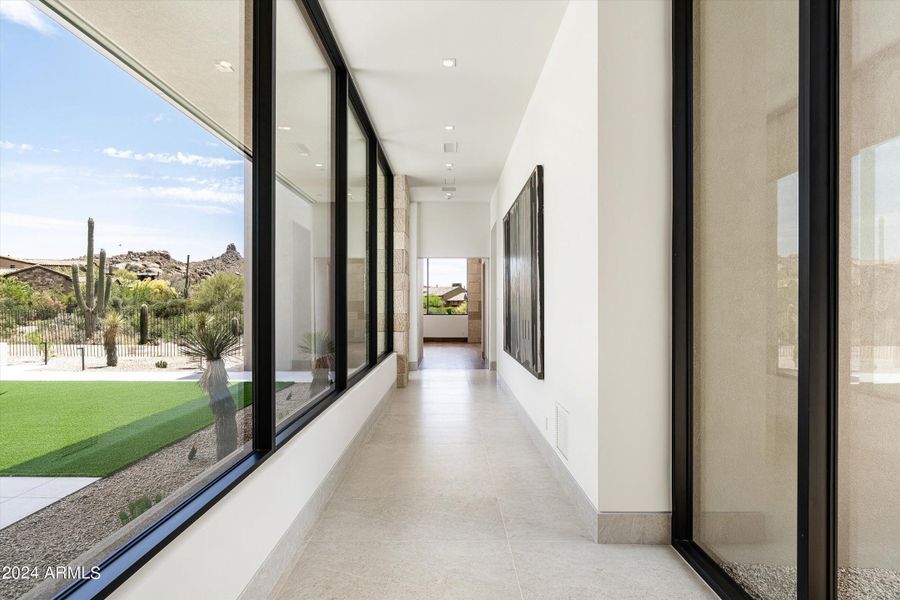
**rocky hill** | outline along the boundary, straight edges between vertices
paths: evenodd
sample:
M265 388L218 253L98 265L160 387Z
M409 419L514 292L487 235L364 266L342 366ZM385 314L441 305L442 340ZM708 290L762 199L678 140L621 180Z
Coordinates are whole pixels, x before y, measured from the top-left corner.
M164 250L151 250L139 252L132 251L122 254L111 256L108 261L113 270L124 269L137 273L155 273L157 278L167 280L177 289L182 289L185 275L186 263L180 260L172 258L169 252ZM228 245L224 253L217 257L197 261L191 260L189 271L190 280L192 285L218 272L226 272L244 275L244 259L233 244Z

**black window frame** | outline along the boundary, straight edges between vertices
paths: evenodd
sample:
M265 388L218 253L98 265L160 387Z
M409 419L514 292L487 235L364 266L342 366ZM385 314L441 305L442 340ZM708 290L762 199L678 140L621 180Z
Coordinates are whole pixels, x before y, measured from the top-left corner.
M838 295L838 161L839 0L799 0L799 306L797 541L797 600L837 600L836 538ZM673 225L672 256L673 279L672 294L672 445L673 467L671 544L721 598L751 598L696 542L693 535L693 404L692 400L693 312L692 200L693 196L693 0L673 0L672 29Z
M335 205L333 248L335 355L335 388L276 427L274 343L276 326L274 257L275 253L275 61L276 3L272 0L246 0L252 4L253 60L252 91L252 179L252 257L251 308L254 327L251 332L253 355L253 431L252 450L234 462L99 563L99 578L75 580L53 597L60 599L104 598L108 596L237 485L383 361L393 352L393 171L357 89L319 0L295 0L332 70L332 187ZM351 103L368 141L367 179L374 182L376 160L385 174L387 270L385 335L386 349L379 357L371 348L377 337L377 318L371 307L377 306L377 284L372 260L367 274L370 306L367 322L370 349L365 367L347 379L347 172L347 104ZM49 4L47 12L80 30L79 26ZM377 205L375 186L369 186L369 219ZM373 234L367 242L370 251L376 242Z
M430 308L426 303L424 307L425 312L423 314L427 316L466 316L469 314L467 305L465 313L442 313L430 312ZM426 292L423 298L427 298L430 294L430 261L433 258L425 258L425 272L426 270L425 282ZM439 258L435 257L434 260L460 260L466 262L466 266L467 278L468 276L468 259L464 258ZM465 287L467 300L468 302L468 281L466 281L464 285Z

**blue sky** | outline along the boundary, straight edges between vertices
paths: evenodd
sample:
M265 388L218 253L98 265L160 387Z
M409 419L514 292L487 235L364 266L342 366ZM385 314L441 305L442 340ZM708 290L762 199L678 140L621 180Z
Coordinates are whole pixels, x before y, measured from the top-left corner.
M129 250L165 249L181 260L188 253L196 260L221 254L232 241L243 254L244 236L244 158L101 54L25 1L1 0L0 5L0 253L29 258L66 258L85 254L87 217L95 219L96 244L112 255Z

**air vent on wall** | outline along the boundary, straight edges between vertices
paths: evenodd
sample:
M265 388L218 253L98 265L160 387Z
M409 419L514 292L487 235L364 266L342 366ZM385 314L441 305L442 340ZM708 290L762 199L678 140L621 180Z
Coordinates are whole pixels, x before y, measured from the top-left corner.
M444 185L455 185L455 176L451 175L443 177L443 181Z
M443 152L448 153L456 153L458 150L458 143L454 142L443 143Z
M557 449L566 461L568 457L568 413L561 405L555 404L555 440Z
M456 191L456 187L454 186L444 186L441 188L443 192L454 192Z

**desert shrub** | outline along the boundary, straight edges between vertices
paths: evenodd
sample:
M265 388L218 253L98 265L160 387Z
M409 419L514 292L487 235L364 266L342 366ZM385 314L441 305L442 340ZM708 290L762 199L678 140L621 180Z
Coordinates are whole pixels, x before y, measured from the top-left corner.
M162 369L166 369L168 365L167 361L164 360L160 360L155 363L155 367Z
M57 295L47 291L42 292L34 292L31 297L31 306L35 313L36 318L41 320L50 319L54 317L66 308L63 302L59 299Z
M174 290L169 282L165 280L146 280L139 281L130 286L131 294L131 303L138 305L144 303L151 305L165 302L178 297L178 293Z
M162 497L161 494L156 494L152 500L149 496L143 495L128 503L127 510L120 511L119 515L119 520L123 526L132 521L148 510L155 504L161 501Z
M187 312L188 302L186 299L178 297L170 299L162 303L156 304L153 307L153 312L156 317L163 318L175 317L183 315Z
M190 297L190 305L193 310L205 312L240 312L243 308L243 299L244 281L242 276L230 273L219 272L193 286Z
M7 309L27 309L30 305L32 296L34 293L33 289L27 284L18 280L14 275L7 277L0 277L0 308Z

